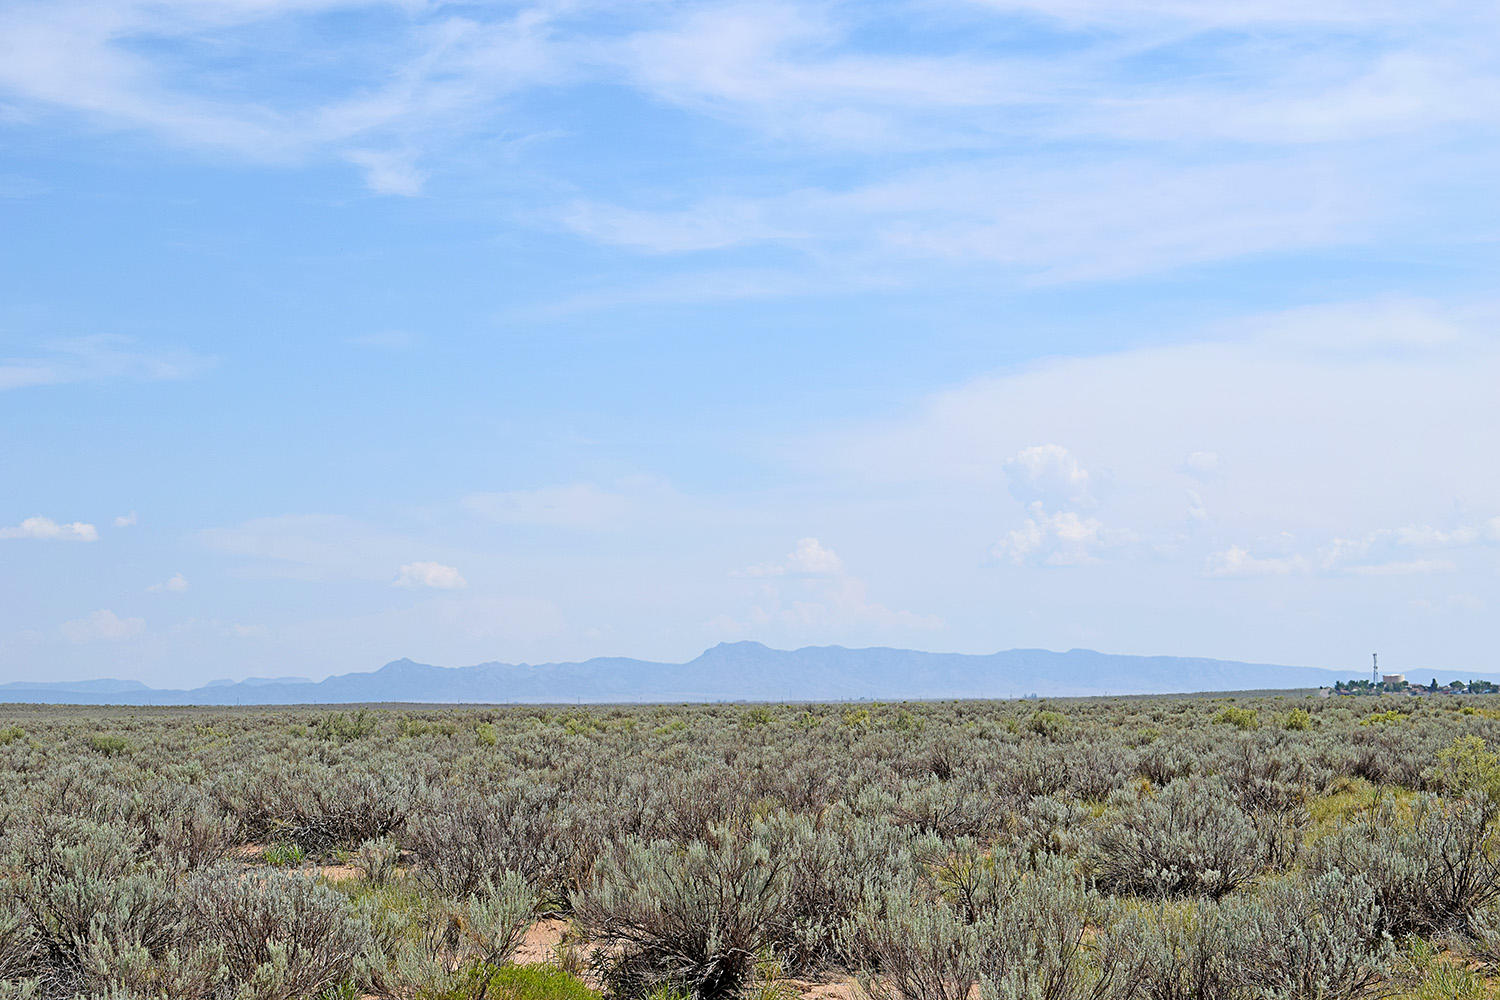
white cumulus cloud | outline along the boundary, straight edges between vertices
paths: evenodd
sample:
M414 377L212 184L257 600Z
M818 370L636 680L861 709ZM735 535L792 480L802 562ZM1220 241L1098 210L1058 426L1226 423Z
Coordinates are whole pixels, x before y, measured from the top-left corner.
M136 512L133 510L126 514L117 516L112 520L115 527L119 528L135 526L138 522L138 517Z
M64 638L73 643L83 643L95 641L119 641L138 636L145 632L146 624L143 619L136 617L122 618L109 609L99 609L85 617L64 622L60 629Z
M815 537L803 537L782 560L758 564L730 575L759 580L757 600L741 623L722 615L709 625L721 634L748 635L770 627L801 638L825 634L825 630L860 626L904 630L932 630L944 627L942 618L891 608L869 598L866 582L848 571L841 557Z
M1396 528L1382 528L1354 537L1337 537L1309 554L1292 552L1290 535L1281 535L1279 546L1274 539L1264 539L1255 547L1264 554L1254 556L1249 548L1237 545L1210 555L1205 566L1206 576L1235 577L1304 574L1372 576L1403 576L1453 572L1459 569L1458 562L1439 553L1459 554L1462 550L1480 546L1491 540L1484 525L1462 524L1444 529L1421 523Z
M456 568L435 562L425 561L406 564L400 567L399 574L393 585L410 588L458 589L466 587L468 583Z
M1378 529L1356 538L1336 538L1319 552L1319 562L1324 570L1365 575L1402 575L1450 571L1458 568L1451 559L1434 557L1431 552L1461 549L1478 544L1484 539L1483 529L1473 525L1461 525L1446 529L1420 524L1394 528Z
M741 571L735 575L750 577L803 576L835 576L844 573L844 566L840 557L814 537L806 537L798 540L793 550L781 561L758 564Z
M1108 528L1097 518L1084 516L1074 511L1049 512L1039 500L1030 505L1028 518L1022 526L1010 532L992 547L992 555L1018 565L1072 566L1098 561L1100 551L1125 544L1134 539L1130 532Z
M46 517L37 516L24 519L18 526L0 528L0 539L13 539L24 538L44 540L92 541L98 540L97 528L92 524L82 522L60 523Z
M149 592L182 592L188 589L188 582L181 572L175 574L166 581L152 585L147 588Z
M1011 493L1018 501L1028 504L1040 501L1048 510L1090 502L1091 475L1066 448L1055 443L1026 447L1004 463L1003 467Z
M1243 547L1232 546L1226 550L1210 554L1205 564L1205 576L1231 578L1278 576L1307 572L1308 562L1300 555L1269 557L1257 557Z

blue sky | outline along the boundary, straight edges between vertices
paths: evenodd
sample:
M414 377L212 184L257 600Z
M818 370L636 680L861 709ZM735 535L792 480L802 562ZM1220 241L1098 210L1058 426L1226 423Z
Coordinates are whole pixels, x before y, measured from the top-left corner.
M1497 337L1500 14L1483 4L1316 0L916 0L887 3L363 3L326 0L0 1L0 680L121 676L169 686L231 676L345 673L404 656L444 664L633 655L681 660L722 639L984 651L1020 646L1199 655L1360 668L1374 649L1391 665L1494 668L1491 624L1500 601L1500 342Z

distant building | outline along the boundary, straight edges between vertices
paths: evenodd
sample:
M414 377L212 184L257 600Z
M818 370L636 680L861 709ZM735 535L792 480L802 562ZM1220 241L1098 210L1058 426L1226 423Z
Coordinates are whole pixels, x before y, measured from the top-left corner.
M1400 685L1406 682L1405 674L1400 673L1393 674L1382 674L1382 684L1387 685Z

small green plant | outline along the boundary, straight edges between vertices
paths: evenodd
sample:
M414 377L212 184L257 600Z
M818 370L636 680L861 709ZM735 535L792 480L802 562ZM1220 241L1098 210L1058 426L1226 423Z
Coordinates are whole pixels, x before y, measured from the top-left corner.
M482 722L477 724L475 728L476 740L480 746L492 747L496 746L498 742L498 736L495 727L491 724L487 722Z
M1061 713L1051 710L1039 710L1031 715L1027 721L1026 728L1031 732L1049 738L1056 738L1067 728L1067 718Z
M18 739L22 738L25 734L25 730L19 726L12 725L0 731L0 746L8 745Z
M1394 709L1383 712L1371 713L1360 720L1359 724L1363 726L1382 725L1388 724L1403 723L1409 720L1410 716Z
M916 716L907 709L901 708L898 713L891 727L897 731L911 733L920 732L925 726L925 720Z
M1484 980L1465 964L1454 961L1445 961L1431 944L1415 936L1407 938L1405 959L1410 974L1419 978L1416 988L1407 994L1415 1000L1482 1000L1489 995Z
M306 854L304 850L298 843L280 842L270 845L264 852L265 863L274 867L298 867L306 860Z
M1282 719L1282 728L1289 731L1300 731L1309 730L1311 723L1311 717L1305 709L1299 708L1294 708Z
M795 1000L797 993L788 982L785 968L772 950L766 949L757 958L752 979L744 995L749 1000Z
M316 995L316 1000L358 1000L363 994L353 979L346 979L337 984L326 988Z
M580 710L575 714L563 717L560 721L565 731L570 735L581 735L601 733L607 732L607 727L603 721L587 711Z
M844 711L842 716L844 725L849 729L869 729L871 719L869 710L865 708L849 708Z
M1258 713L1255 709L1243 708L1225 705L1213 717L1212 721L1217 724L1229 725L1241 730L1254 730L1259 726Z
M374 733L378 727L378 722L375 716L366 709L361 708L351 715L344 712L330 712L317 722L314 728L314 733L318 738L332 742L347 743L363 738Z
M394 877L400 854L399 844L390 836L366 840L353 855L352 862L373 885L384 885Z
M482 990L472 995L489 1000L599 1000L600 995L576 977L558 967L542 964L500 966L499 968L480 966L475 978L483 981Z
M135 749L132 743L124 737L112 734L105 734L95 733L88 736L88 745L94 751L108 757L131 753Z
M764 706L758 706L748 710L740 716L740 725L743 729L750 730L763 726L769 726L774 719L771 710Z
M1436 770L1435 783L1450 795L1478 795L1493 804L1500 804L1500 756L1489 750L1484 740L1477 735L1468 734L1455 739L1453 743L1438 752L1439 763Z

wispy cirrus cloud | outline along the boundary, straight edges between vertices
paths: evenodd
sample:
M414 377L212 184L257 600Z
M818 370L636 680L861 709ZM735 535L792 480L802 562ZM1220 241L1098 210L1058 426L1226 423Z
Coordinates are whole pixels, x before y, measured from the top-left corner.
M855 41L864 22L852 10L796 4L726 4L686 10L606 47L634 86L706 118L717 119L842 169L804 171L789 183L737 194L718 179L644 191L633 198L576 198L560 213L564 226L590 240L653 254L707 254L776 246L802 252L815 267L853 258L869 268L895 261L998 269L1022 280L1069 281L1111 279L1269 253L1297 253L1380 240L1393 227L1430 225L1397 207L1421 202L1436 181L1479 189L1491 156L1442 151L1439 174L1426 141L1420 158L1390 140L1493 127L1500 118L1500 60L1476 39L1497 27L1494 14L1455 4L1432 8L1338 4L1203 5L1127 2L1048 4L1000 2L931 7L934 24L970 28L976 43L952 48L913 30L907 46L866 51ZM1151 72L1156 57L1175 65L1212 65L1213 73ZM1269 30L1285 44L1263 44Z
M464 509L487 520L502 524L597 529L619 520L637 506L638 498L624 493L604 489L592 483L577 483L529 489L475 493L465 496L461 502Z
M224 150L270 164L350 162L377 194L421 194L433 170L475 158L463 145L474 137L591 127L528 112L527 99L564 87L604 88L635 107L677 107L696 124L727 124L741 152L775 151L769 174L747 183L738 157L701 166L680 183L566 198L549 214L583 237L658 253L681 253L777 241L826 247L842 227L888 256L910 253L1003 263L1038 241L1042 270L1081 277L1117 272L1143 249L1142 270L1349 239L1429 178L1455 176L1449 152L1432 145L1405 161L1379 139L1492 123L1500 103L1500 63L1484 40L1496 26L1493 12L1474 4L1181 4L1107 0L1059 4L955 0L914 11L897 3L832 6L808 1L695 5L536 3L462 11L392 0L281 0L269 3L122 2L103 9L82 0L13 3L0 16L0 91L22 108L71 112L102 127L140 130L180 147ZM1067 247L1088 245L1066 232L1092 219L1107 244L1156 219L1160 238L1119 246L1111 265L1061 266ZM318 60L320 87L289 90L276 82ZM319 20L335 10L356 26L331 47ZM1214 71L1161 74L1152 59ZM896 18L911 28L892 40L884 30ZM542 183L534 192L549 202L559 190ZM658 203L659 190L678 191L676 204ZM1022 146L1025 163L1006 162Z
M202 529L195 533L196 541L209 551L245 559L249 568L268 575L309 580L333 580L348 579L374 581L389 580L390 566L416 561L422 543L344 515L292 514L254 518L233 526Z
M27 356L0 357L0 390L17 389L74 383L113 380L159 381L190 378L210 366L211 360L187 351L157 351L140 347L130 338L112 335L98 335L89 337L55 341Z
M26 106L71 112L102 127L138 129L181 147L231 152L265 164L297 164L320 158L343 159L360 167L372 192L407 195L419 193L424 179L417 150L477 125L498 100L518 86L551 80L554 66L546 30L554 9L548 3L527 6L481 20L452 16L407 3L351 0L273 0L267 3L127 2L103 7L85 2L11 4L0 15L0 89ZM368 37L364 46L351 34L334 47L317 30L318 18L330 13L392 15L395 34ZM316 93L262 85L301 65L310 55L324 61L331 87ZM273 37L262 31L272 23L282 29Z
M719 195L685 205L651 210L582 202L569 208L564 221L574 232L597 241L658 253L681 253L770 244L823 252L835 250L869 262L892 260L997 268L1023 280L1052 282L1116 278L1266 252L1287 252L1362 240L1377 217L1382 180L1350 181L1351 164L1313 158L1275 157L1224 163L1154 162L1140 158L1105 163L1059 163L1040 173L1031 159L997 159L892 172L869 184L842 189L808 189L771 197L732 199Z

